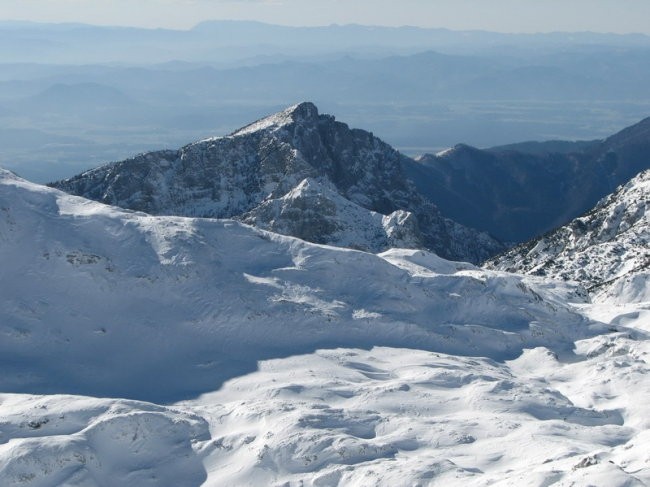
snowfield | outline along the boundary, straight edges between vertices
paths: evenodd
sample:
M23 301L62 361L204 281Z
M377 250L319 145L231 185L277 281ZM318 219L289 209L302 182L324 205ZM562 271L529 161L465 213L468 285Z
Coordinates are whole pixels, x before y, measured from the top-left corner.
M545 277L524 276L480 269L470 264L450 262L423 251L394 249L379 255L313 244L259 230L233 221L151 216L110 207L27 182L0 170L0 486L154 486L513 485L576 485L629 486L650 484L650 417L647 413L650 303L590 304L584 289Z
M578 342L573 361L563 361L545 347L526 350L518 359L503 362L399 348L333 349L259 363L259 371L228 381L221 390L166 407L130 401L61 396L0 395L0 466L1 485L204 485L208 486L281 485L331 486L336 485L513 485L554 485L641 486L650 483L650 418L647 413L649 347L647 333L636 326L648 327L649 308L614 317L613 322L625 321L628 327Z

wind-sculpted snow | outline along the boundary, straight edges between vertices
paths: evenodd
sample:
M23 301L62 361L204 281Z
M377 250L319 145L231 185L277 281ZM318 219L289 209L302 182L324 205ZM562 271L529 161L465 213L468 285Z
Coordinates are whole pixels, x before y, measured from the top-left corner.
M0 486L71 486L322 486L577 485L640 486L650 484L650 426L647 409L650 344L650 310L647 305L586 304L582 289L547 278L512 275L447 260L420 250L393 249L378 255L312 244L255 229L233 221L152 216L118 209L26 182L0 169ZM111 396L177 402L163 406L134 400L99 398Z
M650 424L647 409L650 345L647 308L584 308L596 318L610 322L611 332L576 342L576 356L568 363L545 347L530 349L514 360L504 362L417 350L393 348L319 350L309 354L260 362L258 371L228 381L221 390L166 407L128 401L64 396L0 395L0 484L49 486L142 485L169 486L362 486L486 486L553 485L642 486L650 483Z
M479 262L503 249L503 245L489 236L443 217L435 206L421 195L406 177L402 168L405 157L369 132L351 128L328 115L321 115L312 103L302 103L249 125L228 136L211 138L188 145L177 151L150 152L124 161L106 165L52 185L65 191L109 204L153 214L198 217L234 218L261 227L314 242L342 246L349 243L360 249L376 252L389 249L395 241L410 247L432 250L446 258ZM392 237L373 220L386 216L394 229L396 212L410 214L407 224L399 224L398 236ZM359 219L365 220L360 231L355 228ZM314 206L319 200L323 206Z
M481 355L501 360L519 355L524 348L543 344L561 354L570 351L574 339L593 333L587 322L566 305L567 300L582 300L575 288L544 279L519 277L448 262L422 251L405 250L379 255L318 245L257 230L233 221L152 216L117 209L23 181L5 173L0 184L0 217L2 304L0 309L1 359L0 391L87 394L153 400L173 400L217 389L224 380L255 369L258 360L308 352L327 346L370 347L378 345L420 348L464 355Z
M258 372L228 382L222 390L183 405L207 417L213 433L206 485L313 485L398 486L574 485L641 486L650 481L648 419L644 406L648 393L647 334L622 330L605 336L578 342L578 360L567 364L545 347L527 350L519 359L504 363L414 350L375 348L369 351L346 349L320 351L309 355L263 362Z
M620 303L650 301L650 170L643 172L605 198L591 211L541 238L515 248L488 262L487 267L514 272L522 272L580 282L589 289L596 299Z
M67 396L33 396L0 394L0 484L4 486L116 486L120 485L147 486L167 485L199 486L207 477L201 456L194 450L200 442L210 440L208 424L201 416L155 405L130 401Z

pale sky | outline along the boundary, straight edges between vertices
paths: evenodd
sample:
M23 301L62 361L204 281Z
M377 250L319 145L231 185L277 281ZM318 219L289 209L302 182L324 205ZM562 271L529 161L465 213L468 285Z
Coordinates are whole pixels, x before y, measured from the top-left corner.
M457 30L476 29L509 32L590 31L623 33L638 32L650 34L650 0L0 0L0 20L27 20L45 22L80 22L105 25L122 25L151 27L188 28L201 21L212 19L242 19L289 25L321 25L354 23L376 25L410 25L426 27L444 27Z

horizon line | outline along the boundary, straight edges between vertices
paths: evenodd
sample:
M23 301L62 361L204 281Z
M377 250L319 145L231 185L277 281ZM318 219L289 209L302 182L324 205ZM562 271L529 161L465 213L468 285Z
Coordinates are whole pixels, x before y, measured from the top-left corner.
M318 29L340 27L357 27L398 30L403 29L411 29L427 31L445 31L455 33L484 33L508 36L527 36L560 34L577 35L583 35L587 34L608 36L629 37L650 37L650 33L638 32L622 32L587 30L543 30L520 32L479 29L454 29L446 27L422 26L406 24L402 25L363 24L353 22L347 23L336 23L313 25L282 24L248 19L209 19L203 20L187 28L179 28L159 26L155 27L139 25L101 24L87 22L67 21L58 22L50 21L40 21L20 19L0 19L0 24L56 26L71 26L102 28L127 29L155 31L190 32L203 24L216 23L231 23L254 24L275 27L302 29Z

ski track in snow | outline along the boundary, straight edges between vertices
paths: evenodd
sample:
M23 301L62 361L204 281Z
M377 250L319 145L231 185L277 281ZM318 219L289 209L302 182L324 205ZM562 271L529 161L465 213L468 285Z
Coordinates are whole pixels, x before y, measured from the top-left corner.
M633 486L650 484L649 364L650 303L586 303L579 289L553 280L482 270L469 264L449 262L422 251L393 250L377 255L316 245L251 229L235 222L156 217L112 208L31 184L2 172L0 178L0 244L2 295L0 311L0 486L237 486L430 485ZM109 399L114 392L140 399L159 399L161 404L130 399Z

